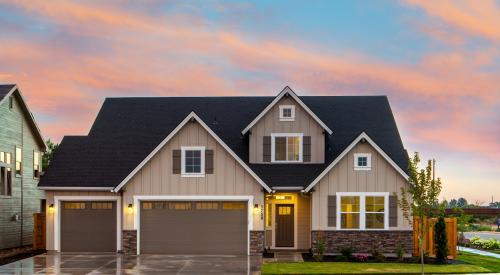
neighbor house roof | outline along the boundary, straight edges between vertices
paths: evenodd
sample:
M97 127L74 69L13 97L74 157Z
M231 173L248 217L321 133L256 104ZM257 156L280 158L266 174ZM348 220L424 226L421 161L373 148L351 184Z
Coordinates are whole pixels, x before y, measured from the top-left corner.
M64 137L48 170L40 182L39 187L55 188L60 187L115 188L193 111L266 185L273 188L286 187L305 188L317 178L350 144L364 132L374 141L401 170L406 172L408 158L403 146L387 97L383 96L304 96L299 99L335 134L326 136L325 157L325 164L249 164L248 134L240 133L277 97L175 97L107 98L104 103L88 135L83 137Z
M47 148L44 139L38 126L32 114L17 85L13 84L0 84L0 105L12 95L16 96L19 100L21 108L23 111L32 130L35 137L44 152Z

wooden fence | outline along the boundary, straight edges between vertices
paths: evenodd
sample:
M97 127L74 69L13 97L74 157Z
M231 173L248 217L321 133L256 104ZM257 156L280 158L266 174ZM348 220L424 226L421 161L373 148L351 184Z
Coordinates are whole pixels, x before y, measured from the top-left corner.
M433 257L435 256L434 233L434 226L437 221L437 218L426 218L423 223L424 237L424 253L427 252L429 256ZM452 259L456 258L457 238L457 218L445 218L446 230L448 242L448 257ZM418 234L419 230L419 218L414 216L413 225L413 255L418 256L420 255Z
M46 218L45 213L34 213L33 216L34 221L33 242L33 249L37 250L40 249L46 249Z

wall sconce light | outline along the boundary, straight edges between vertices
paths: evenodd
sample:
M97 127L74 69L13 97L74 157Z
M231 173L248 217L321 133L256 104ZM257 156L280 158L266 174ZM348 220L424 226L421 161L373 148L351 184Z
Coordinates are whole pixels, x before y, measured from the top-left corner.
M49 212L51 212L51 214L54 210L54 204L50 204L49 207Z
M133 204L128 204L128 211L131 215L133 212Z
M254 204L254 208L256 209L259 208L259 204Z

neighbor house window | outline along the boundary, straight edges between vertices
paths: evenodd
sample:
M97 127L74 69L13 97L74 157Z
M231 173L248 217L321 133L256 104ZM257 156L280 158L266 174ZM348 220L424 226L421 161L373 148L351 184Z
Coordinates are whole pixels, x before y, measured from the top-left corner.
M273 162L302 162L303 156L302 151L302 144L303 134L271 134L271 156Z
M15 153L15 170L16 176L20 176L22 173L22 149L17 147L16 146Z
M182 176L190 177L189 176L195 177L205 176L205 147L197 147L191 146L189 147L181 147L181 172Z
M0 167L0 195L5 196L11 196L12 194L12 183L11 168L4 167Z
M279 113L280 121L294 121L295 119L295 106L293 105L280 105L279 108Z
M5 163L7 164L11 164L11 153L5 153Z
M33 158L33 174L34 178L39 178L40 176L40 152L36 151L34 151Z
M337 218L340 225L340 229L367 230L376 229L388 229L388 193L384 192L370 192L366 193L358 192L341 192L337 194L337 206L340 202L340 206L337 210Z
M371 154L367 153L355 153L354 156L354 170L371 170Z
M0 152L0 162L5 162L5 153L4 152Z
M12 110L13 108L13 98L11 95L9 98L9 109Z

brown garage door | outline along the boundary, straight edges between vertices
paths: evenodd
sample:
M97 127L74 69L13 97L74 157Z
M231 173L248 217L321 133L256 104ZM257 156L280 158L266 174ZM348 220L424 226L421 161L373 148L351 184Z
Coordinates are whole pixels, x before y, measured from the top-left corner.
M115 202L104 202L100 201L84 202L62 202L61 209L61 252L116 252L116 207Z
M158 201L141 203L140 224L140 247L141 253L152 254L247 254L247 223L248 219L247 210L247 202L171 202Z

